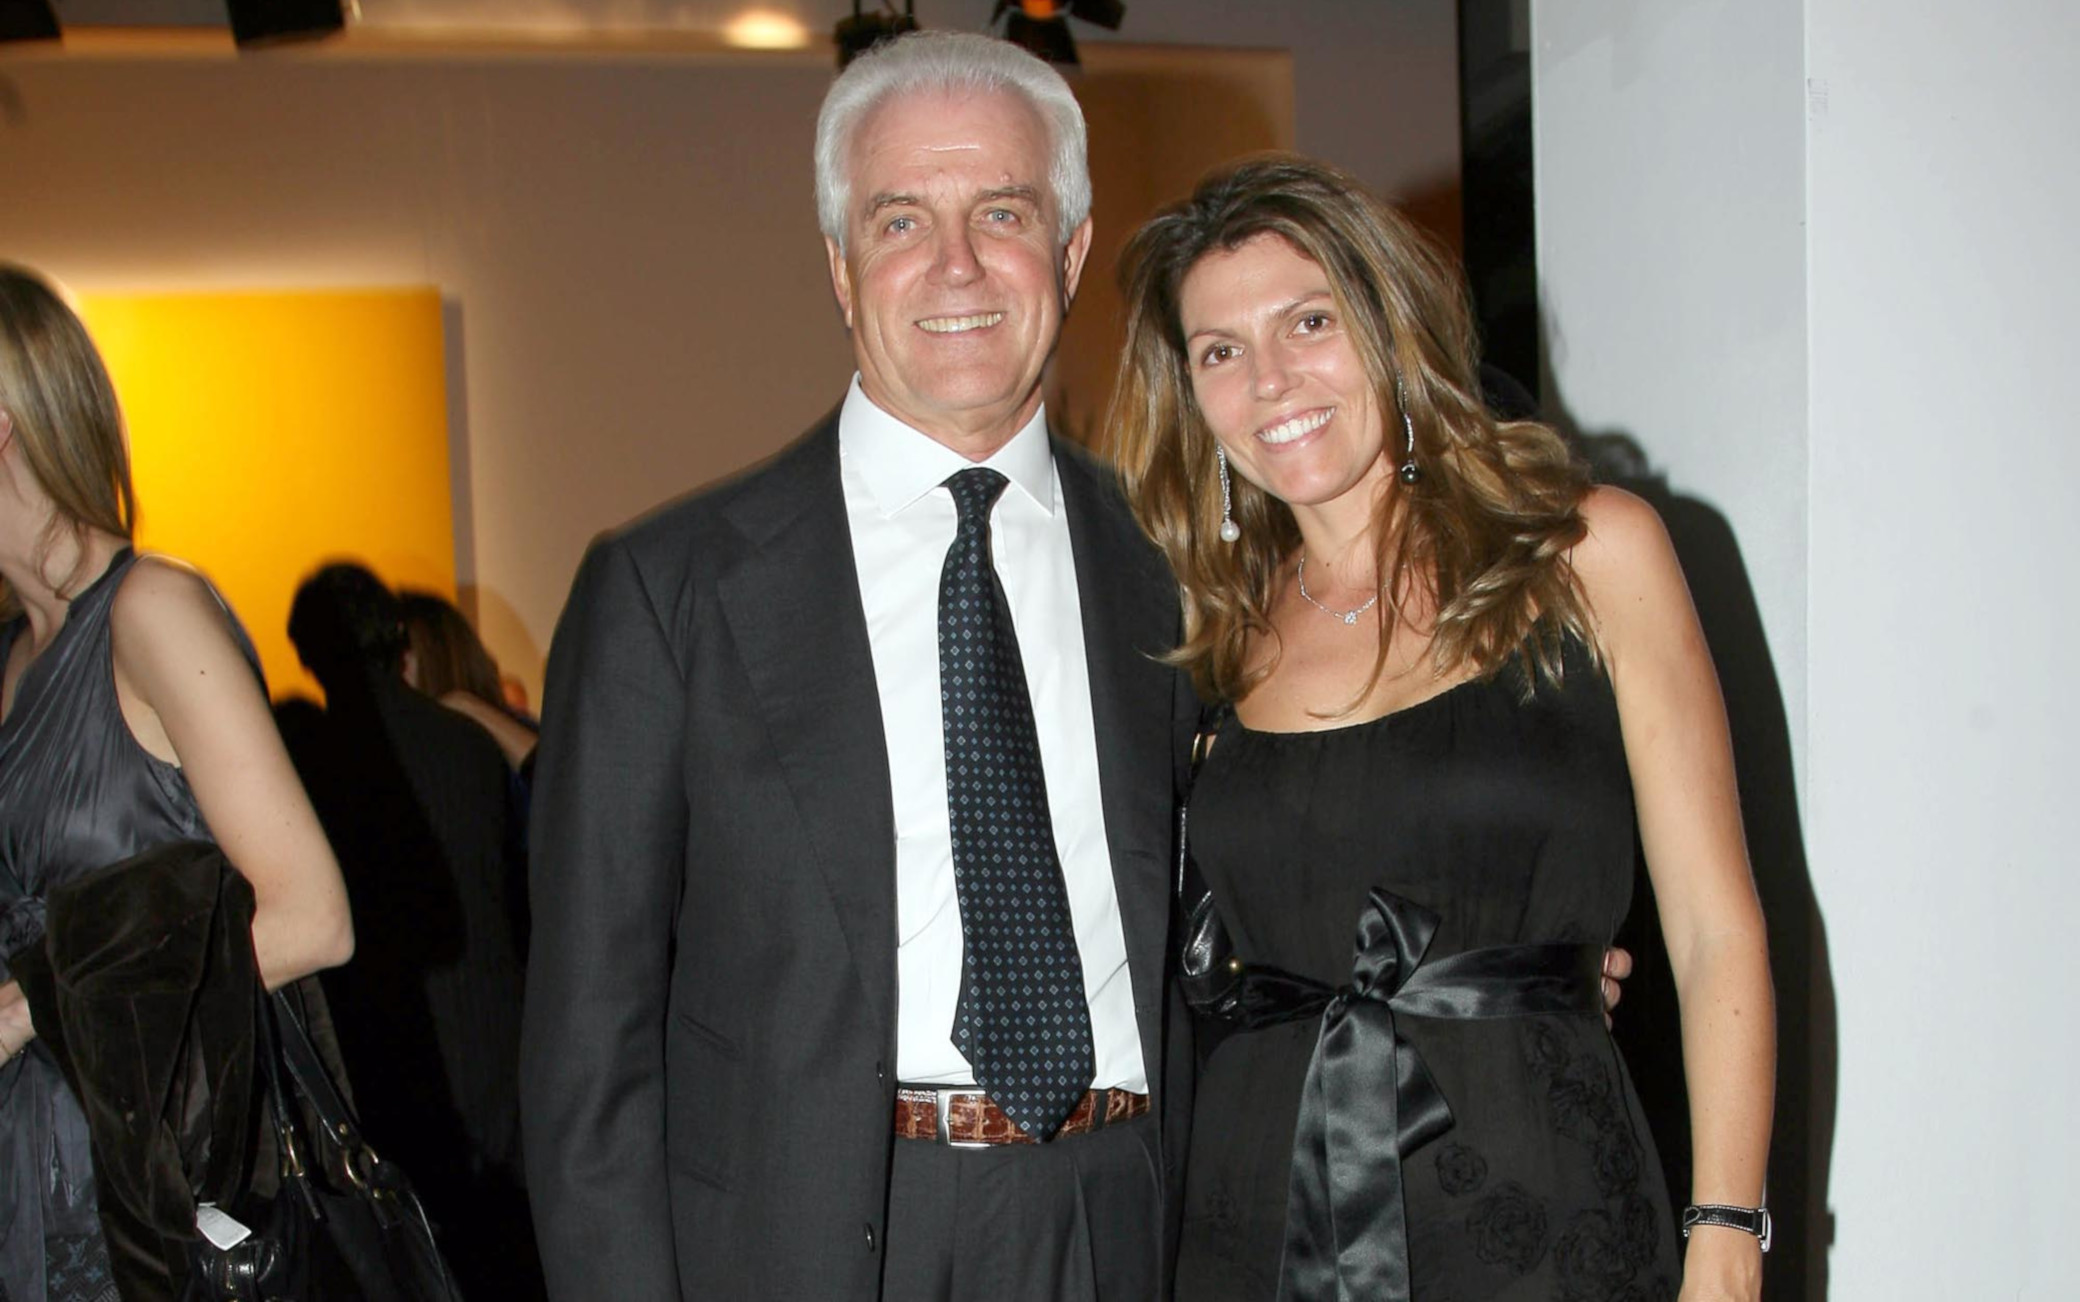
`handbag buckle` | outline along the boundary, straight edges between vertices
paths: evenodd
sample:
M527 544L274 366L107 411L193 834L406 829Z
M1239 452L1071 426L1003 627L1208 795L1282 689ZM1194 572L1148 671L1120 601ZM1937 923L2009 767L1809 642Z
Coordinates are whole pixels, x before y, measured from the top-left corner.
M307 1175L307 1169L299 1149L295 1130L292 1126L284 1125L277 1128L277 1134L282 1146L281 1163L286 1174L294 1178L301 1179Z

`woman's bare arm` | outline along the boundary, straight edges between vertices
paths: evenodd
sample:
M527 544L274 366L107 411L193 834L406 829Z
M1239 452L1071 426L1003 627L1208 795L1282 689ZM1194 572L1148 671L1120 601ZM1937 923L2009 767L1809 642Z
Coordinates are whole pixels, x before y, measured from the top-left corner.
M485 728L499 745L510 766L517 768L534 749L538 739L537 731L475 695L458 689L438 698L441 705L466 716Z
M1694 1175L1690 1201L1752 1207L1762 1204L1773 1107L1776 1026L1764 926L1742 830L1729 730L1717 677L1680 567L1661 520L1645 502L1615 489L1595 489L1584 509L1590 532L1572 558L1590 602L1616 693L1644 848L1681 1005L1683 1049L1692 1121ZM1687 1248L1683 1300L1760 1297L1759 1241L1740 1230L1700 1226Z
M348 960L353 950L352 922L338 864L281 741L261 686L231 632L225 611L201 575L177 563L147 556L126 577L112 608L112 635L118 696L134 737L149 752L181 767L215 840L252 886L257 900L253 932L260 972L269 989Z

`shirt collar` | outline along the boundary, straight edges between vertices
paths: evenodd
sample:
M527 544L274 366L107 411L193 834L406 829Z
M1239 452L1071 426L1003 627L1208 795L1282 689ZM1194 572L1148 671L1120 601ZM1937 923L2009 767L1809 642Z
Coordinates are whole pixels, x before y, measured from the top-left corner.
M840 453L858 473L879 513L891 518L936 488L954 473L978 465L883 410L865 395L856 373L839 416ZM1055 510L1054 476L1043 405L1017 434L981 464L1000 473L1050 516Z

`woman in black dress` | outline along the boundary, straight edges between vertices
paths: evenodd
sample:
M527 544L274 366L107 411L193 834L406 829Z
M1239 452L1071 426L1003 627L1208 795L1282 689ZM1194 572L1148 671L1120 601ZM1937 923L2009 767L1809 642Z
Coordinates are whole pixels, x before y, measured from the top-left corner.
M1560 437L1539 424L1498 422L1483 409L1464 289L1455 268L1400 216L1325 165L1277 156L1229 167L1137 233L1125 254L1129 355L1111 420L1136 513L1181 578L1186 638L1176 654L1206 699L1232 705L1213 726L1191 805L1189 846L1226 933L1195 927L1186 989L1211 1014L1188 1162L1180 1298L1662 1300L1758 1297L1764 1172L1772 1102L1773 1014L1762 923L1742 840L1724 706L1681 572L1656 514L1626 493L1592 486ZM1629 1078L1599 1015L1596 962L1630 904L1635 825L1652 874L1680 996L1694 1137L1696 1228L1683 1245Z
M47 893L86 873L172 840L214 840L252 885L256 905L252 931L259 971L269 988L347 959L353 934L338 868L279 739L245 634L204 578L177 562L135 555L129 544L134 505L116 395L78 317L35 276L0 264L0 1061L0 1297L10 1302L112 1302L117 1297L100 1228L85 1117L38 1033L6 958L42 941Z

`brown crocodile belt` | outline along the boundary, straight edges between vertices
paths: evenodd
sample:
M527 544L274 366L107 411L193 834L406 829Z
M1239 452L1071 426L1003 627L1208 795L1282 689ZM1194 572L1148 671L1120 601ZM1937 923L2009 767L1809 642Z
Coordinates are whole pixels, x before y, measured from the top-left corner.
M969 1087L903 1087L897 1089L894 1110L894 1134L899 1138L934 1140L960 1146L987 1146L1036 1142L980 1090ZM1149 1095L1118 1089L1090 1090L1056 1132L1056 1137L1085 1133L1103 1126L1141 1116L1150 1109Z

